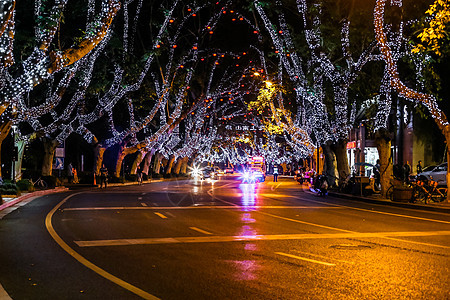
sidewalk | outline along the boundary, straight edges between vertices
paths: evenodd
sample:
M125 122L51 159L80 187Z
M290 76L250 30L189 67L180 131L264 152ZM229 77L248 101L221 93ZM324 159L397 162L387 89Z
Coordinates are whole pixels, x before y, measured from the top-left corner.
M450 214L450 203L440 202L440 203L418 204L414 203L393 201L386 199L382 198L380 194L375 194L368 196L361 196L349 194L345 194L333 191L329 191L328 195L336 197L359 201L370 203L400 207L412 209L419 209L423 210L441 212Z

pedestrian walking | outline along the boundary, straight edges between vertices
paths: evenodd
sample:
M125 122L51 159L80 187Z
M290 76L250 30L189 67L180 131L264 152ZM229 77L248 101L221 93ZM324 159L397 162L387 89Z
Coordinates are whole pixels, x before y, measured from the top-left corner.
M69 163L67 167L67 172L68 182L71 183L73 182L73 167L71 163Z
M75 184L79 183L79 178L78 180L77 172L76 168L74 168L72 169L73 179L73 183Z
M102 188L104 183L105 189L107 186L107 182L108 170L103 163L101 170L100 168L100 188Z
M273 171L273 177L274 177L273 181L276 182L277 182L278 174L278 168L275 164Z
M137 176L138 184L141 185L142 183L142 170L139 165L137 168Z

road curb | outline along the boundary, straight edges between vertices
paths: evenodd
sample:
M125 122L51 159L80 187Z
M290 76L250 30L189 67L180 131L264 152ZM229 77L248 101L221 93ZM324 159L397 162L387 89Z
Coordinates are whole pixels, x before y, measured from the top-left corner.
M14 200L9 201L0 205L0 211L9 207L13 206L18 203L32 197L41 196L54 193L64 192L69 190L68 188L64 187L57 187L59 188L45 190L32 192L31 193L27 193L14 199Z
M13 206L23 201L32 197L36 197L45 195L55 193L70 191L70 187L57 187L59 188L38 191L27 193L18 197L13 200L4 203L0 205L0 211ZM136 185L139 183L135 182L127 182L125 183L114 183L108 184L108 187L127 186L132 185ZM142 182L145 184L165 181L162 179L156 179L154 180L150 180ZM93 185L89 187L96 189L100 187Z
M328 195L341 198L360 201L364 202L391 206L398 207L413 209L419 209L423 210L439 212L446 213L450 214L450 204L447 209L447 207L441 207L429 205L424 205L402 202L398 202L386 200L376 199L347 194L338 193L329 191Z

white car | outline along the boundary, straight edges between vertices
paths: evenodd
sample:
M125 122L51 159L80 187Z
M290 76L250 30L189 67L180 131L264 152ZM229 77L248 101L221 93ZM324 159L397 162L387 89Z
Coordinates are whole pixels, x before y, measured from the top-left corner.
M417 176L418 179L426 180L430 180L438 182L438 185L447 185L446 174L447 176L447 163L443 163L443 164L437 166L431 170L425 171L421 173L420 172Z
M260 182L264 182L265 180L265 174L262 169L263 168L257 167L252 167L251 166L250 171L256 179Z

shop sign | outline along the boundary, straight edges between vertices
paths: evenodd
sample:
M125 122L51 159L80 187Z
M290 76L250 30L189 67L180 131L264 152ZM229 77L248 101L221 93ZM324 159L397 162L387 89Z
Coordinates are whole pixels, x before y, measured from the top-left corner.
M348 142L347 145L347 149L355 149L356 147L356 141L350 141L352 142Z

